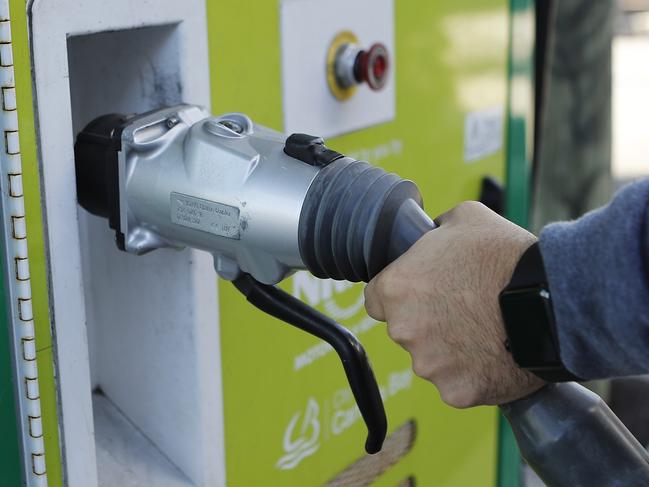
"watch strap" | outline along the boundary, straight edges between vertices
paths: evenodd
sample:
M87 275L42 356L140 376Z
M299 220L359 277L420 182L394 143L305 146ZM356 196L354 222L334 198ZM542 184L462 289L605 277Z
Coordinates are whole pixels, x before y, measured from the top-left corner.
M540 248L538 241L533 244L524 252L515 268L510 281L503 292L510 290L515 290L529 288L548 288L548 281ZM527 367L518 363L521 367L533 373L542 379L549 382L559 382L581 380L565 368L560 358L560 351L554 315L551 309L547 321L548 330L552 338L556 354L556 361L559 365L544 367ZM516 344L511 344L508 337L507 349L509 349ZM513 324L517 325L522 326L522 324Z
M522 255L514 271L510 281L505 289L511 289L531 287L536 287L540 285L547 285L547 278L542 256L538 242L534 242Z

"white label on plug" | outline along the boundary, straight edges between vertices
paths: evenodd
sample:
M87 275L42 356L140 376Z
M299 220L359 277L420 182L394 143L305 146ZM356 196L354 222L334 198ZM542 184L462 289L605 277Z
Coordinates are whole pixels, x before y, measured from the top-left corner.
M471 112L466 115L464 127L464 158L465 162L472 162L488 156L498 151L502 147L503 133L503 111L501 107L491 107L486 109Z
M207 200L173 192L171 195L171 221L176 224L200 230L224 237L235 239L240 239L239 228L239 209L235 207Z

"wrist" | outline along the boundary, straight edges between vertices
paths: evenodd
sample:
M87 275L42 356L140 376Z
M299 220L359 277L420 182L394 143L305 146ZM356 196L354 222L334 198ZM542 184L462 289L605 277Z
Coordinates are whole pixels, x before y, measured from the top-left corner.
M554 382L578 380L576 376L567 370L561 359L560 348L550 290L538 242L535 242L524 252L516 266L509 283L500 294L499 301L507 338L506 345L516 364L523 369L533 373L544 380Z

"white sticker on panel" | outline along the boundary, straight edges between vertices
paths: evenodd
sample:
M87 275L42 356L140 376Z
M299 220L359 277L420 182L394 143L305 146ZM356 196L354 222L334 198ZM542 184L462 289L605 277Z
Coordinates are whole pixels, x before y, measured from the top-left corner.
M502 147L503 135L503 109L500 107L490 107L490 108L474 111L467 114L465 118L464 129L464 158L465 162L473 162L488 156L498 151Z

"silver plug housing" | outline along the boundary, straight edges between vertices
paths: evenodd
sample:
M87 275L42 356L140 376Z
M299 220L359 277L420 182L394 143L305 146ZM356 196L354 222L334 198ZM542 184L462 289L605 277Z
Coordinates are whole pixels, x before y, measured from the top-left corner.
M298 228L302 201L319 169L287 156L283 151L286 137L282 134L255 124L246 115L235 113L214 117L198 106L183 105L163 109L129 119L122 129L118 154L119 222L124 238L124 251L136 254L143 254L159 248L169 247L179 249L189 245L213 253L216 272L224 279L233 280L242 272L249 273L262 283L276 284L296 269L304 268L298 245Z
M297 269L307 269L318 277L367 282L435 225L423 211L421 196L415 184L370 164L347 157L326 147L322 138L305 134L285 135L253 123L246 115L235 113L214 117L198 106L180 105L137 116L105 115L94 120L78 135L75 150L78 201L89 211L106 218L116 231L118 247L128 252L140 255L165 246L178 249L188 246L211 252L217 274L231 281L245 273L265 284L275 284Z

